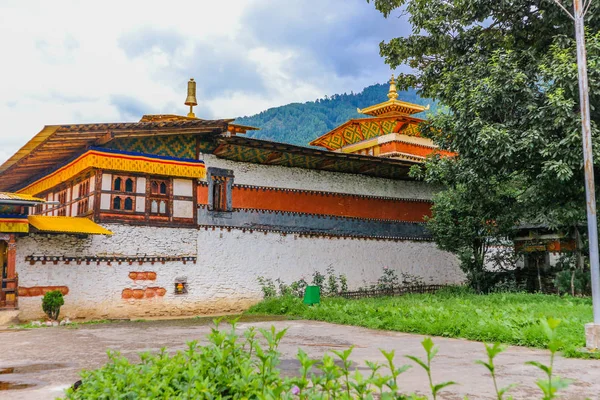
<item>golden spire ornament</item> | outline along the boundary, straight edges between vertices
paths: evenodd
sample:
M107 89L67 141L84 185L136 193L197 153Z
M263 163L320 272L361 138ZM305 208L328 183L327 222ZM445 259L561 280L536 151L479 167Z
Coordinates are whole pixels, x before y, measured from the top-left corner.
M190 111L187 115L187 117L191 118L195 118L195 115L193 111L193 107L197 105L196 92L196 83L193 78L191 78L188 83L187 92L187 96L186 100L184 104L189 106L190 107Z
M396 86L396 82L394 78L394 77L393 73L389 82L390 86L389 91L387 97L391 100L396 100L398 97Z

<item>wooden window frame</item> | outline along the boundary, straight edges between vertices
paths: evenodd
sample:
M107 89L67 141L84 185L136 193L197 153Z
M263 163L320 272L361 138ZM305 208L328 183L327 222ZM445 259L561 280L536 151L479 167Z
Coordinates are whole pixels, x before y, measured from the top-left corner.
M169 179L160 179L149 177L148 178L147 207L148 215L153 216L170 216L171 202L171 187ZM156 212L153 209L153 202L156 202L157 206ZM164 204L164 211L161 211L161 204ZM157 190L153 190L155 186ZM164 186L164 192L162 189Z
M208 209L217 212L230 212L233 210L232 205L232 191L234 179L234 175L232 170L210 167L207 170L208 192Z
M122 175L112 175L111 188L112 190L110 206L111 211L115 211L128 213L132 213L136 212L136 196L137 178L136 176ZM131 180L131 190L127 190L127 183ZM115 207L115 201L120 200L120 204L119 208ZM127 210L126 205L129 200L131 204L131 208ZM117 189L117 180L119 180L119 184Z
M56 211L56 215L59 216L67 216L67 188L65 188L57 193L57 197L59 205Z

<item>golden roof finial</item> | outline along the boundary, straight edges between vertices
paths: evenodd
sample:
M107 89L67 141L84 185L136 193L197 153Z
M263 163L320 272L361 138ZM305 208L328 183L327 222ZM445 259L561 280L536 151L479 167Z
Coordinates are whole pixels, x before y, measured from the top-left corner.
M398 96L396 88L396 82L394 78L394 77L393 73L389 82L390 84L390 86L389 91L387 97L391 100L395 100L399 97Z
M195 118L195 114L193 112L193 107L197 105L196 92L196 83L193 78L191 78L188 83L187 93L187 97L185 103L183 104L190 106L190 111L187 115L187 117L191 118Z

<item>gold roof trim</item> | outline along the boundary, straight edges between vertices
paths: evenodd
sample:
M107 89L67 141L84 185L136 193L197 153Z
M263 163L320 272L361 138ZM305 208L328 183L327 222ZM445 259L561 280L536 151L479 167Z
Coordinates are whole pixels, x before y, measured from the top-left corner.
M394 75L392 74L390 81L390 88L387 96L389 100L385 102L361 109L357 108L357 112L360 113L372 116L382 116L405 115L411 115L428 110L430 106L423 106L412 103L397 100L398 96Z
M17 201L32 202L43 203L47 201L44 199L38 198L28 194L13 193L5 192L0 192L0 203L2 200Z

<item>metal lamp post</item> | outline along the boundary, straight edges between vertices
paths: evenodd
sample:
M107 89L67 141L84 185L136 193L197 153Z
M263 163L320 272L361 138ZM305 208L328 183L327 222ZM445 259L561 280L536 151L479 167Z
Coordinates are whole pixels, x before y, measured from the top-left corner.
M585 38L585 27L584 18L593 0L573 0L573 10L572 14L561 4L560 0L553 0L574 21L576 38L580 101L585 180L587 221L589 240L589 249L592 289L593 315L593 324L586 324L586 347L595 349L600 347L600 269L598 241L597 215L595 194L594 167L592 148L589 95Z

